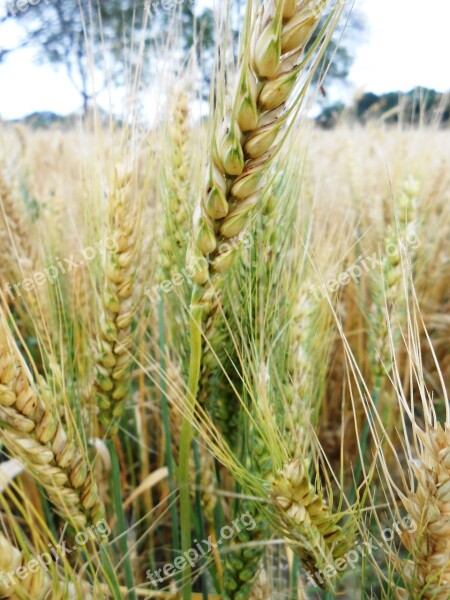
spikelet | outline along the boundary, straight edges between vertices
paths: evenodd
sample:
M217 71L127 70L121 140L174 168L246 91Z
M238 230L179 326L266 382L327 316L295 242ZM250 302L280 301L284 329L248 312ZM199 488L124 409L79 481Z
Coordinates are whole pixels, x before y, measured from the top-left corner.
M132 192L131 173L122 167L117 167L115 171L114 183L109 197L110 234L115 241L115 248L108 253L106 262L104 287L101 298L101 319L97 355L95 386L100 420L110 436L117 433L120 419L124 412L126 398L129 393L131 384L132 352L135 344L132 322L138 308L140 291L136 284L139 259L139 207Z
M39 394L10 331L4 315L0 314L0 439L13 457L21 461L24 467L44 489L59 513L78 527L101 521L104 515L103 505L99 498L97 485L85 456L84 449L79 446L78 439L67 434L58 416L57 407L43 384L43 391Z
M450 591L450 425L437 425L424 432L417 427L417 436L420 440L421 450L419 457L411 466L416 480L416 486L402 501L412 521L411 527L401 533L401 538L412 559L405 562L398 560L399 571L404 578L411 595L407 596L405 590L398 590L399 597L412 597L427 600L448 600Z
M291 544L294 551L298 554L306 569L313 572L324 569L328 565L332 566L337 559L341 557L352 547L352 537L338 524L343 515L333 513L324 500L320 491L316 490L309 480L307 463L300 458L286 465L278 474L273 484L271 495L274 507L280 520L280 530ZM324 587L332 589L332 580L324 573Z
M234 511L233 518L237 518L246 513L250 514L256 524L251 531L243 527L233 538L233 544L226 556L224 575L224 584L225 598L232 600L246 600L249 596L261 567L261 560L265 550L264 545L258 546L257 542L267 540L268 525L266 520L254 501L242 500Z
M194 237L190 246L187 259L189 266L202 255L209 258L208 268L197 270L193 278L199 287L193 301L203 306L205 311L210 310L210 284L217 286L236 259L243 240L243 236L258 208L270 159L280 147L279 136L288 115L286 105L295 95L294 91L304 68L300 58L308 41L314 32L326 2L304 1L285 6L284 0L275 2L264 2L252 27L252 34L240 65L239 81L231 104L233 110L226 115L221 127L214 133L212 145L211 158L207 173L205 194L194 212Z

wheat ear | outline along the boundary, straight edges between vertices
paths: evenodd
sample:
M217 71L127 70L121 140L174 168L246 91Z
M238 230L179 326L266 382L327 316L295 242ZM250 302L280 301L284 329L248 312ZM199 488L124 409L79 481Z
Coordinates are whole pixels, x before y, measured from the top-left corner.
M171 155L168 160L168 166L165 171L164 176L163 192L164 224L163 237L160 243L161 248L160 259L160 280L169 280L183 269L188 244L190 211L189 194L189 184L190 156L188 151L189 129L189 113L188 100L185 93L180 93L177 97L172 116L172 121L169 127L169 135Z
M30 223L27 222L26 216L18 207L11 188L6 181L2 173L0 171L0 204L2 213L2 221L6 221L3 236L8 232L17 248L20 252L19 260L23 261L23 267L28 271L30 266L35 262L36 249L30 240L34 239L30 235ZM9 276L14 273L8 273Z
M274 482L271 495L273 503L280 520L281 530L292 545L293 549L300 557L306 569L313 572L321 570L323 574L324 587L332 589L332 579L327 578L327 565L333 566L334 562L345 554L352 547L352 537L338 524L343 515L334 514L323 498L322 493L311 484L308 473L308 465L304 460L299 459L286 465L278 474Z
M200 288L197 300L207 307L212 293L205 291L213 281L216 285L235 260L243 240L243 235L258 207L268 167L281 145L280 133L292 112L287 103L295 94L296 85L305 69L305 63L301 59L303 52L317 25L322 11L328 2L315 0L287 3L280 0L274 2L264 2L252 27L252 33L244 50L237 85L231 104L232 108L213 135L210 163L207 170L206 190L194 212L194 236L188 252L188 263L194 273L193 278Z
M416 480L416 487L403 499L403 503L412 521L411 527L401 533L401 538L412 559L402 563L399 559L399 569L409 588L409 593L401 589L397 590L398 597L404 599L413 597L425 600L448 600L450 588L450 424L443 426L439 424L424 431L417 428L417 433L421 446L419 457L411 466Z
M49 498L61 515L78 527L84 527L88 523L96 523L102 520L104 516L103 504L99 498L98 489L84 452L75 436L67 434L58 416L57 407L48 392L39 394L12 335L4 315L0 313L0 438L13 457L21 461L24 467L45 490Z
M132 352L134 345L134 333L132 327L132 322L139 305L137 279L137 267L139 259L139 208L132 193L131 173L123 167L116 167L113 187L109 195L110 234L115 242L115 248L108 253L106 262L104 288L101 298L101 319L97 354L95 388L99 410L99 417L109 436L117 433L120 419L125 409L125 400L131 385Z
M4 222L4 228L0 235L0 247L5 258L0 276L0 283L11 284L5 287L7 293L6 297L8 301L13 296L15 307L26 329L34 335L38 335L40 342L48 347L48 332L44 323L49 321L49 313L48 300L45 289L39 288L27 293L25 299L20 291L12 291L10 285L18 284L22 278L33 277L33 272L40 264L38 253L35 246L32 242L33 237L30 233L31 225L24 211L19 208L18 204L19 198L16 198L11 187L0 171L0 210L1 216L0 221Z
M370 322L371 327L370 332L372 368L375 379L380 379L391 370L392 366L391 350L389 340L389 322L394 306L398 315L405 312L405 301L402 287L403 281L403 275L402 252L411 236L416 235L417 223L417 198L419 190L418 182L410 177L404 185L397 204L398 209L397 222L388 228L388 232L384 240L384 248L385 252L382 258L381 272L375 274L372 278L372 288L371 292L374 300ZM394 252L389 251L394 248Z

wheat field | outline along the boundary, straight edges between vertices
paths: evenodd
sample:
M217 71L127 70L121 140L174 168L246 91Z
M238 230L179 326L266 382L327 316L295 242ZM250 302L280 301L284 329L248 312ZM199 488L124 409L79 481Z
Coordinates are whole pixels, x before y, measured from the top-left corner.
M199 119L200 98L193 77L165 77L161 93L166 100L151 125L132 115L129 120L102 122L94 115L68 128L37 129L20 124L0 123L0 598L43 600L73 598L275 599L345 598L449 600L450 596L450 405L448 394L450 323L450 132L436 124L342 123L329 132L316 127L306 111L314 92L313 76L340 15L339 8L320 21L326 0L251 2L242 25L238 62L217 60L209 110ZM317 26L323 28L312 47L306 45Z

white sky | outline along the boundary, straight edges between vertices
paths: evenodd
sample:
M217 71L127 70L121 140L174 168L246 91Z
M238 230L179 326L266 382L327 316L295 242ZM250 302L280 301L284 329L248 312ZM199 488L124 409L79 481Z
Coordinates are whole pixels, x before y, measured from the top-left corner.
M356 89L377 92L401 90L405 92L418 84L444 91L450 90L450 71L447 66L450 55L450 36L448 30L450 19L450 2L445 0L361 0L356 0L356 5L366 17L368 29L364 41L357 47L357 57L349 78ZM29 50L24 50L8 57L0 67L0 116L4 118L16 118L35 111L48 110L63 114L75 111L80 105L80 98L61 68L57 73L52 67L33 64L33 53ZM17 25L12 21L0 27L0 47L7 46L15 39Z

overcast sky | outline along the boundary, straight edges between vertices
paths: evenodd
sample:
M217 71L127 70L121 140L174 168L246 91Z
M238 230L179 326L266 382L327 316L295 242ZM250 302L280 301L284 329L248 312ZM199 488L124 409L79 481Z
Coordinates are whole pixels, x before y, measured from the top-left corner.
M356 4L365 16L368 28L365 39L359 46L350 79L355 89L379 92L398 90L406 91L417 85L435 88L441 91L450 91L450 71L447 64L450 54L450 36L448 30L450 19L450 2L446 0L362 0L356 0ZM61 68L57 73L51 67L34 65L32 50L23 50L7 58L6 62L0 65L0 116L7 118L16 118L35 111L49 110L61 113L69 113L78 109L80 105L80 98ZM7 46L15 39L17 25L12 21L0 27L0 47Z

